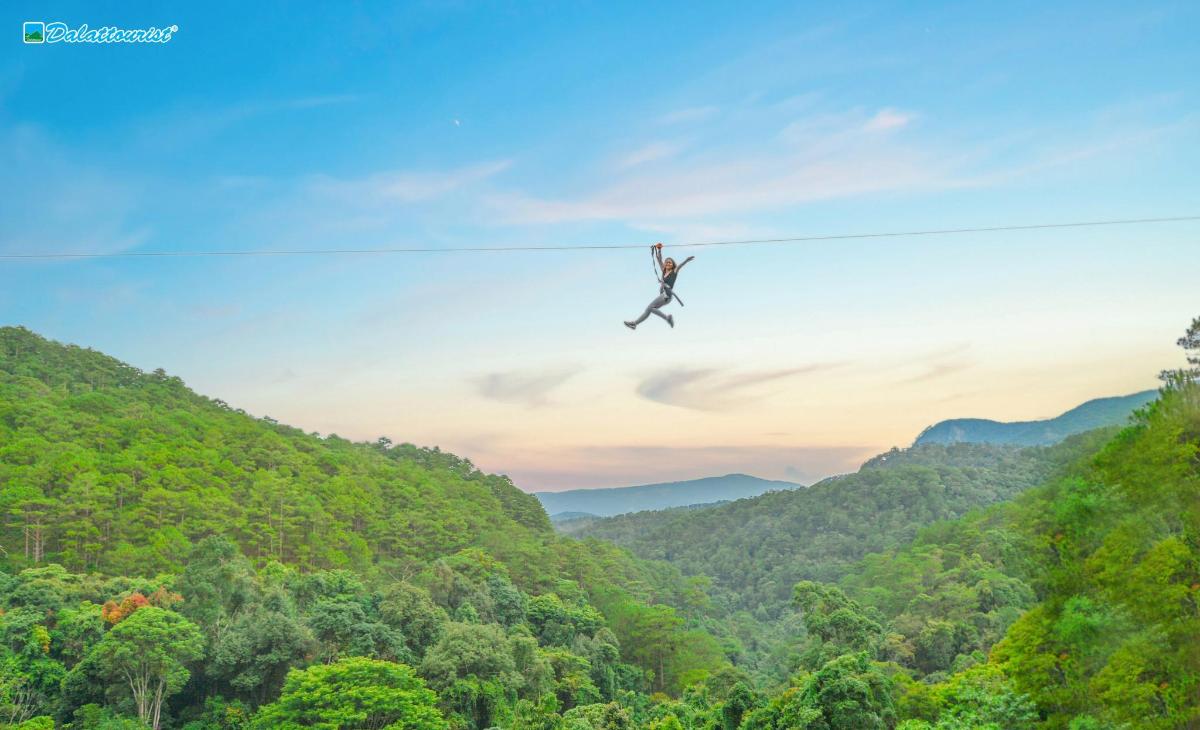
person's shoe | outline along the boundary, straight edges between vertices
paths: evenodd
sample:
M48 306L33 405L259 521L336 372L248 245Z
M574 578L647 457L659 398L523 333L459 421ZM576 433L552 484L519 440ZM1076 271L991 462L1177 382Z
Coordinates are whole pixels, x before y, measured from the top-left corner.
M673 315L668 314L667 317L668 324L669 324L672 329L674 325Z
M636 324L630 321L624 321L624 325L630 329L632 330L636 329Z

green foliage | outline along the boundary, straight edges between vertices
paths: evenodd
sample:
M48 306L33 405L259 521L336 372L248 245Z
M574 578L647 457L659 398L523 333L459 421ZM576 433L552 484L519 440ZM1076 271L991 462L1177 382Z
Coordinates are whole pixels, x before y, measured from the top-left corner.
M435 706L437 697L407 665L363 658L352 658L289 673L278 701L262 707L255 721L256 728L290 730L294 728L314 728L328 730L444 730L448 725Z
M537 499L516 489L507 478L482 473L468 461L441 451L381 440L367 444L303 433L267 418L255 419L219 401L198 396L163 372L145 373L88 349L58 345L19 328L0 328L0 527L0 564L24 576L4 592L6 604L49 613L48 631L61 640L57 670L79 668L70 679L66 711L103 699L94 689L99 668L82 660L103 629L82 599L99 605L165 589L184 598L178 610L202 630L205 657L200 686L255 705L277 696L288 669L312 660L331 662L350 655L417 663L441 640L447 617L513 629L537 619L532 633L544 643L570 648L612 623L592 598L600 594L617 615L650 603L704 605L703 592L667 567L647 564L610 545L584 545L555 535ZM662 686L678 689L682 677L698 676L726 662L720 652L675 652L662 656L638 647L633 624L621 621L610 644L645 662L638 670L615 660L588 665L603 699L656 670ZM528 601L553 591L562 601L563 615L530 614ZM125 577L123 586L83 586L93 575L162 574L161 582ZM690 643L690 627L675 621L667 637L677 647ZM39 708L58 691L50 680L22 709Z
M575 708L565 713L563 717L565 727L569 730L633 730L633 724L626 709L615 703L587 705Z
M0 717L9 724L18 725L51 710L53 697L65 673L64 665L54 658L51 651L51 634L41 622L43 615L36 608L24 607L0 615L0 710Z
M431 448L355 444L336 437L318 438L264 419L258 421L222 403L193 394L178 380L160 372L144 373L93 351L52 343L20 328L0 328L0 483L6 484L0 507L9 518L0 523L0 546L32 565L54 560L76 570L116 574L180 570L192 544L209 534L227 534L254 560L275 559L310 569L345 567L368 573L374 566L401 571L420 561L478 544L501 557L516 557L533 541L552 539L549 522L536 499L515 488L506 478L482 474L466 461ZM528 567L547 570L547 555Z
M1200 718L1196 694L1200 686L1200 659L1191 648L1200 632L1197 591L1200 587L1200 460L1200 402L1195 397L1196 384L1185 384L1142 414L1140 423L1109 443L1080 480L1054 485L1033 496L1028 508L1046 516L1034 523L1031 542L1038 548L1044 571L1042 603L1019 620L996 647L992 657L1049 716L1050 723L1065 727L1072 717L1086 713L1103 722L1150 728L1177 728Z
M245 728L258 705L278 704L287 675L315 661L313 667L338 666L377 655L382 635L396 651L421 657L420 672L439 693L432 700L458 728L480 728L511 724L519 715L534 723L541 708L557 716L578 706L608 704L620 698L636 703L647 677L643 670L622 661L621 642L577 586L564 580L556 584L559 593L530 597L504 578L504 566L482 555L444 561L446 584L457 585L463 596L493 595L500 598L487 606L513 606L522 610L520 621L503 609L492 617L509 616L510 624L449 621L446 606L438 605L425 588L403 581L375 591L351 573L338 570L302 574L272 563L255 570L228 541L208 540L197 545L185 574L169 582L198 595L194 601L163 590L157 581L77 576L58 567L30 568L0 581L0 633L5 660L13 663L18 719L53 710L79 727L121 727L143 713L149 726L175 694L180 723L192 730ZM676 640L677 621L667 621L658 635L677 649L662 656L667 677L709 673L685 631ZM603 594L615 617L638 616L641 604L627 594L611 590ZM133 611L103 613L97 601L119 608L144 591L152 596ZM670 618L673 611L661 605L645 614ZM440 592L443 601L456 601L457 592ZM701 655L718 666L721 656ZM41 693L23 692L37 682ZM553 622L566 632L547 632ZM535 630L554 640L540 642ZM148 698L141 691L154 686Z
M746 692L736 704L743 713L740 728L744 730L787 730L800 729L825 730L880 729L893 727L897 719L893 695L893 683L878 664L871 661L867 651L839 656L827 662L816 671L796 676L789 687L764 704L751 700Z
M88 704L77 709L74 713L72 721L64 726L70 730L145 730L145 725L135 718L122 715L110 709L94 704ZM189 728L189 730L204 730L202 729Z
M451 623L446 626L441 639L425 656L421 667L423 676L427 677L434 688L440 690L448 688L458 680L473 676L483 680L495 680L502 686L515 692L521 686L521 680L517 674L509 638L498 625Z
M1200 723L1200 475L1200 385L1180 378L1126 431L1079 436L1051 449L1026 451L950 446L895 451L868 462L859 473L810 488L800 510L779 495L694 513L690 528L672 518L646 544L674 534L671 558L688 567L713 565L716 583L659 562L638 561L609 543L557 538L533 498L441 451L312 437L198 397L164 374L143 374L93 352L53 345L22 330L2 329L0 350L0 722L12 727L245 729L275 727L579 730L772 730L900 727L906 730L1176 728ZM701 554L726 536L733 552Z
M1200 719L1200 659L1191 648L1200 634L1200 460L1200 401L1195 384L1185 383L1164 392L1163 399L1140 414L1136 425L1122 432L1092 456L1074 461L1062 475L1008 503L924 531L906 548L867 557L842 583L849 594L884 613L889 634L880 647L880 656L925 679L925 684L897 675L901 715L934 727L1120 727L1181 728Z
M1188 385L1193 385L1200 382L1200 317L1196 317L1190 324L1183 337L1179 338L1176 344L1184 350L1187 364L1184 368L1164 371L1160 374L1160 378L1169 389L1186 391ZM1191 391L1191 399L1196 397L1195 391Z
M1008 677L995 665L981 665L954 676L947 682L935 685L898 683L898 688L904 693L897 703L901 713L913 719L901 724L899 728L949 730L976 728L987 730L1029 730L1038 724L1038 710L1032 699L1017 692ZM917 700L913 695L924 695L922 700Z
M109 630L89 654L98 669L106 675L122 678L124 687L132 696L139 719L157 730L160 725L163 701L180 690L191 676L186 664L200 658L203 652L203 640L198 628L178 614L151 605L137 611Z
M603 617L592 606L585 604L572 605L564 603L560 597L552 592L533 598L529 603L526 614L529 621L540 640L547 644L569 646L580 634L592 634L602 625Z
M627 514L595 522L577 534L614 541L646 559L666 560L690 575L713 576L721 598L732 609L761 610L763 619L774 619L786 614L792 586L800 580L835 581L844 576L861 557L903 545L924 525L961 516L974 508L1007 499L1041 482L1058 462L1060 447L1023 449L975 444L921 446L903 451L896 450L867 462L858 473L828 479L805 489L776 492L700 510L673 510Z
M837 587L802 580L794 587L793 602L802 611L804 623L810 637L816 642L813 648L812 655L806 662L811 666L819 666L823 661L846 653L865 652L872 656L883 635L883 630L876 616L871 616L857 603L849 598Z
M203 708L196 719L186 722L183 726L183 730L247 730L252 727L254 712L250 707L238 700L228 701L222 696L211 696L205 700Z
M811 727L821 730L840 730L886 728L895 723L896 717L893 704L891 683L877 665L871 664L867 652L839 656L807 678L801 689L800 699L803 704L820 711L821 717L811 723Z
M726 662L721 646L710 634L696 630L687 630L685 621L673 607L662 604L648 606L631 600L627 594L616 591L596 595L594 599L610 622L611 627L625 649L624 655L640 666L649 668L652 688L661 692L678 692L689 685L703 680Z

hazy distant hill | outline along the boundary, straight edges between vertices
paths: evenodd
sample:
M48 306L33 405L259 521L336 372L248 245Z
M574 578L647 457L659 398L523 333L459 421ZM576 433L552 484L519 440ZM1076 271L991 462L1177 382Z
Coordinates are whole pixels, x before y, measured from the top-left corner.
M550 519L555 530L561 534L570 535L586 530L597 523L611 518L583 512L564 512L551 515ZM730 500L720 500L720 501L674 507L659 511L650 511L656 514L708 509L723 505L729 504Z
M1034 421L1016 422L1001 422L985 419L953 419L940 422L924 430L917 438L913 445L936 443L988 443L1026 446L1054 444L1071 435L1102 427L1125 424L1133 411L1156 399L1159 393L1153 389L1129 395L1090 400L1054 418Z
M763 479L744 474L732 474L684 481L615 488L583 489L558 492L540 492L535 494L550 515L568 512L579 512L605 517L631 512L662 509L754 497L770 491L795 489L803 486L796 483Z
M566 522L583 519L595 519L599 516L586 512L562 512L550 516L552 523L557 522Z

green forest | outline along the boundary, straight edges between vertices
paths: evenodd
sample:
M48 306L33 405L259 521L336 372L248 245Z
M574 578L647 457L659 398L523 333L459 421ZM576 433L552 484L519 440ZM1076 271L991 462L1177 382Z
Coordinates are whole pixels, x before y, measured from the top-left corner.
M1011 729L1200 728L1200 335L1199 319L1180 342L1194 367L1165 374L1161 395L1123 429L1088 432L1051 447L929 445L881 454L853 475L712 508L631 515L598 522L582 540L555 534L537 499L456 455L381 438L368 444L302 431L197 394L163 371L144 372L92 350L55 343L22 328L0 328L0 727L51 729L429 728L562 730Z
M793 586L800 580L837 581L865 555L888 549L912 539L920 526L961 516L970 510L1007 499L1042 482L1059 465L1086 449L1091 439L1075 439L1056 447L1022 449L984 444L923 445L882 454L865 463L857 473L830 478L804 489L780 491L706 508L637 512L597 521L574 534L617 543L644 557L669 561L687 573L712 576L736 607L753 611L762 619L777 618L789 609Z

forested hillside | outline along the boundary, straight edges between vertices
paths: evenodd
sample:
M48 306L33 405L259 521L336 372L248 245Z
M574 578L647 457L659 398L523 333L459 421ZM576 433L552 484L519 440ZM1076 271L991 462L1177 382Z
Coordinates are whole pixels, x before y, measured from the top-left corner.
M963 520L926 528L910 546L867 557L841 580L846 593L880 621L876 657L898 664L925 682L901 681L896 703L902 715L925 720L904 725L906 729L971 727L1100 729L1105 728L1192 728L1200 719L1200 537L1200 387L1193 383L1176 387L1098 453L1047 484Z
M144 374L93 352L50 343L22 330L0 330L0 490L5 504L0 563L0 728L263 730L267 728L593 730L1090 730L1195 728L1200 722L1200 337L1199 319L1184 341L1196 369L1167 375L1163 395L1122 432L1095 432L1047 449L936 445L882 454L853 474L801 490L690 512L695 521L729 509L752 528L744 537L722 522L744 551L755 549L750 535L777 552L743 563L762 607L662 562L639 560L602 541L557 537L537 504L502 478L483 475L463 460L433 450L320 438L247 416L196 395L163 374ZM774 581L789 581L793 562L828 580L795 580L780 600ZM769 500L813 494L804 509ZM764 503L792 521L766 523ZM805 540L767 532L804 528ZM461 509L492 510L490 515L454 514Z
M253 419L219 401L200 397L163 372L145 373L96 352L48 342L24 330L0 329L0 477L7 485L3 505L6 517L0 545L34 563L54 560L73 570L113 573L177 571L195 539L216 532L232 536L251 559L276 560L303 568L348 568L360 571L410 572L423 560L475 545L509 555L550 538L550 525L538 502L503 478L481 474L469 462L450 455L405 444L393 448L385 439L368 447L331 436L322 439L266 419Z
M247 709L276 698L288 669L351 655L412 663L439 693L438 705L454 725L482 729L518 711L522 699L542 703L559 691L558 710L614 700L620 691L674 691L729 664L715 638L696 630L696 617L667 606L701 606L700 587L666 566L641 563L614 547L557 538L536 498L450 454L385 441L366 445L302 432L195 394L163 372L145 373L94 351L49 342L22 328L3 328L0 332L0 565L0 636L1 696L10 721L45 713L65 722L92 705L158 725L153 699L176 694L167 715L196 716L212 700L244 702ZM162 651L160 690L122 680L131 653ZM193 633L200 639L160 647L138 642Z
M1101 436L1045 449L1034 449L972 444L932 445L888 452L867 462L857 473L828 479L803 490L778 492L695 511L672 510L624 515L593 523L576 534L616 542L643 558L669 561L688 574L711 576L736 607L755 612L761 618L776 618L786 611L793 584L802 579L836 581L859 558L909 541L921 526L963 515L971 509L1005 500L1043 481L1057 467Z

